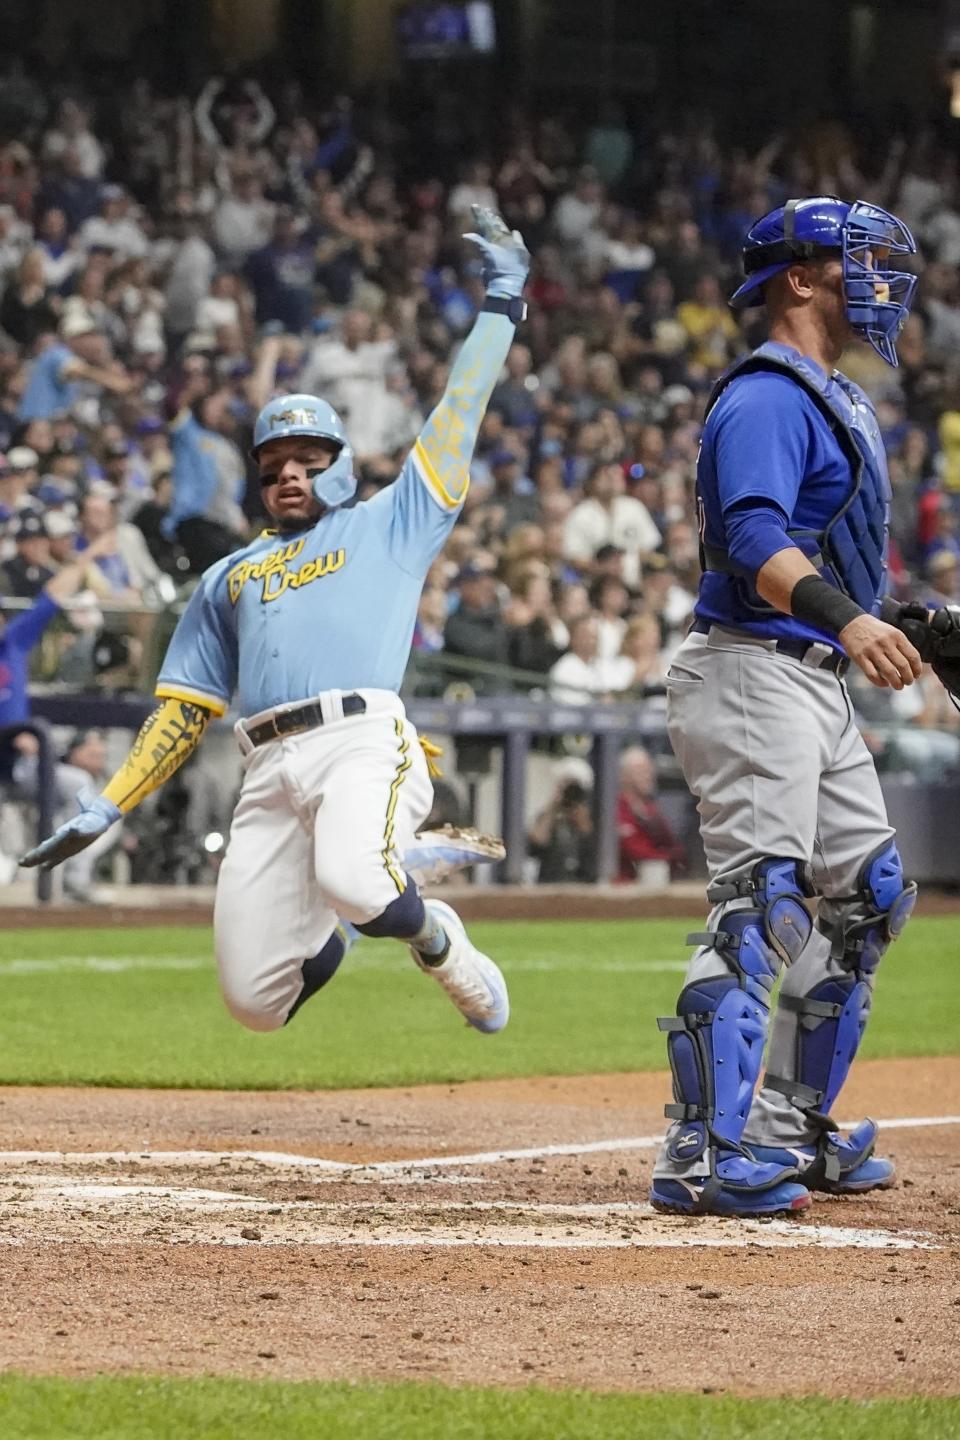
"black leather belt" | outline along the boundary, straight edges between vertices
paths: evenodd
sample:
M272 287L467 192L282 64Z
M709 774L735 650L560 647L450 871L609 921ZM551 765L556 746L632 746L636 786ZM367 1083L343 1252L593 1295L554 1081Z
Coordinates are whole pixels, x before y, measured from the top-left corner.
M245 732L252 745L256 747L273 740L321 726L325 723L320 704L315 702L310 702L292 709L280 711L270 719L250 728L245 728ZM359 694L347 694L342 697L343 717L350 717L365 713L367 708L366 701Z
M825 669L842 677L847 672L850 662L847 656L830 647L828 653L824 653L827 648L826 642L808 642L801 640L777 639L773 648L778 652L803 662L809 651L817 649L821 657L816 668ZM763 637L754 636L749 632L737 630L733 627L720 626L706 620L696 619L691 627L691 633L709 634L711 629L716 629L722 634L728 632L733 639L742 637L744 641L760 641Z

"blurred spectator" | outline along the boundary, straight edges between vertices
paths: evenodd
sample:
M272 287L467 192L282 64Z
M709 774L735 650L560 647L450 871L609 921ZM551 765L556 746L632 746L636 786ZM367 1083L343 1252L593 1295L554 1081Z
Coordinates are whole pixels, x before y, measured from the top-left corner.
M620 794L617 806L617 819L620 861L618 879L622 883L665 883L684 867L684 852L656 800L657 785L655 768L647 750L640 746L631 746L623 752L620 759Z
M589 883L596 879L596 848L591 801L591 790L583 775L571 776L569 763L563 767L549 803L537 817L527 834L530 856L539 862L537 881L544 884Z
M624 553L623 578L628 585L637 586L640 582L642 557L659 546L661 536L643 503L625 493L626 484L622 466L619 462L600 461L594 468L585 487L585 498L572 511L567 519L564 540L564 555L581 570L589 574L598 551L605 545L613 544Z
M118 522L117 501L108 487L101 484L89 491L82 500L79 513L79 531L75 547L80 554L97 543L96 566L103 582L93 585L99 595L115 604L139 605L155 598L160 572L148 549L141 531L129 522Z
M106 341L93 322L78 316L61 322L59 341L54 340L41 350L34 361L19 411L21 421L46 418L71 408L79 398L79 381L120 394L129 392L130 382L122 367L112 362Z
M51 622L59 613L61 608L85 583L90 564L99 557L99 547L93 546L87 554L62 567L45 585L30 608L7 620L0 610L0 783L12 781L14 765L19 755L36 754L36 743L31 737L10 733L29 719L28 670L29 657Z
M101 190L100 214L90 218L80 227L77 238L79 247L88 252L95 250L109 255L114 262L142 258L148 253L148 241L132 211L129 196L120 185L107 185Z
M371 418L379 415L385 393L388 366L397 354L396 341L388 333L375 336L372 318L361 310L353 309L346 312L342 318L339 335L318 340L307 360L301 381L304 391L325 398L340 414L348 428L353 448L359 460L381 453L383 442L379 428L371 424Z
M55 768L55 824L60 824L76 815L81 796L98 792L109 777L105 738L100 730L78 731L72 736ZM65 894L77 903L97 902L98 897L93 886L93 877L98 861L115 848L122 838L122 822L117 822L87 848L63 863L62 881ZM36 748L31 736L24 736L21 755L14 767L14 782L19 792L32 796L36 786L37 774Z
M547 572L541 567L530 570L518 580L505 613L505 619L509 629L508 659L512 667L546 676L564 651L568 638L568 632L556 613Z
M554 699L567 703L582 704L594 699L610 698L619 688L617 661L602 658L599 653L599 634L598 621L592 613L587 613L574 620L570 626L569 651L554 664L549 673L551 692Z
M507 666L509 662L509 639L506 625L498 602L495 569L492 561L479 557L464 567L459 576L459 605L448 618L444 630L444 648L447 653L481 662L486 666ZM477 694L494 693L508 687L491 675L483 673L471 678L470 683Z
M246 469L240 452L232 437L236 428L230 406L231 394L225 387L208 394L207 378L201 373L190 379L180 396L180 407L170 427L173 459L173 497L168 515L161 524L164 536L181 544L192 572L199 573L237 548L246 535L248 526L241 505L246 486Z
M0 327L23 348L31 348L41 335L55 331L57 326L57 315L49 294L46 277L43 251L36 247L27 251L21 262L15 279L8 283L0 303Z
M35 512L25 512L13 532L17 553L0 567L0 590L13 597L23 599L34 599L56 572L51 564L48 532L43 517Z
M23 509L36 509L32 492L37 482L39 456L27 445L18 445L9 450L5 456L0 455L0 524L7 522Z
M268 244L250 255L246 265L246 272L254 292L257 324L261 325L274 324L291 333L303 333L310 325L313 314L313 283L316 266L315 247L309 231L298 224L294 212L287 206L276 211L272 238Z

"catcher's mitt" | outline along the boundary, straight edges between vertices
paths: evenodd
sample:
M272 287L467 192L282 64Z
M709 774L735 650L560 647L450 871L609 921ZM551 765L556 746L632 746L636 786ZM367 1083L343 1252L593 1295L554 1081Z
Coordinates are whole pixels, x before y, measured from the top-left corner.
M955 707L960 696L960 605L942 606L931 613L926 606L913 602L902 604L887 597L882 602L880 618L901 630L916 648L924 662L930 663L931 667L950 695Z

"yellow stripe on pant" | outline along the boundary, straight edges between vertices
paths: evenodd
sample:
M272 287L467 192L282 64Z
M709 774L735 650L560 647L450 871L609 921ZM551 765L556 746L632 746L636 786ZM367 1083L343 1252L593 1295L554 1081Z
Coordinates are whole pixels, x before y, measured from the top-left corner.
M385 867L400 894L404 893L406 887L405 876L392 862L395 812L400 788L404 778L412 763L409 752L410 746L403 730L403 721L397 717L394 721L395 732L400 743L400 755L396 773L390 787L384 832L384 845L382 856Z

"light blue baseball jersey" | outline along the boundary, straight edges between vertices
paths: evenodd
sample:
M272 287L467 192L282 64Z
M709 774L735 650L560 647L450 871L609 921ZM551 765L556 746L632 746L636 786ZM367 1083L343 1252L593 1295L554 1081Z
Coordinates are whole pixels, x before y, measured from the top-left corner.
M222 714L236 692L240 712L245 716L332 690L381 689L399 691L409 654L418 603L426 573L457 519L469 482L469 461L486 404L513 337L514 327L506 317L481 312L453 367L446 393L427 422L396 481L367 502L325 513L312 528L289 536L269 531L205 572L171 640L156 687L157 696L192 700Z

